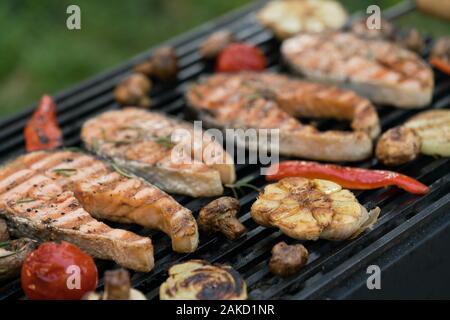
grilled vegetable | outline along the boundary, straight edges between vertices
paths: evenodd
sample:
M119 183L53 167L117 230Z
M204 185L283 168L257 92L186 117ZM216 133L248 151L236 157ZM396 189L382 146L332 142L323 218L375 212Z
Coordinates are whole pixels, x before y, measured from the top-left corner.
M24 130L26 149L29 152L39 150L44 150L56 148L62 145L62 132L57 123L56 110L56 106L51 97L45 94L41 99L38 106L31 119L27 123Z
M273 31L278 38L285 39L301 32L320 32L328 30L337 30L344 26L347 20L347 13L341 4L337 1L325 0L292 0L288 1L282 0L276 0L268 3L257 15L259 22Z
M260 71L266 68L266 60L262 51L258 48L252 45L243 43L232 43L222 50L217 60L216 69L217 72L236 72L245 70L249 70Z
M87 293L83 296L83 300L146 300L146 297L139 291L135 289L131 288L130 278L127 270L123 269L116 269L118 270L106 271L104 275L104 282L105 292L97 293L93 291Z
M176 77L178 70L178 62L175 50L171 47L162 47L157 49L149 59L139 64L134 67L134 71L139 73L143 73L149 77L153 77L164 81L172 79Z
M132 105L147 108L151 106L151 101L148 95L151 89L151 83L149 79L144 75L140 73L136 73L129 76L120 82L116 87L114 91L114 95L117 102L123 105Z
M421 32L414 28L407 28L409 29L398 30L395 34L393 40L398 44L404 48L415 52L420 54L426 46L425 40Z
M442 37L434 45L430 55L430 62L434 67L447 74L450 75L450 37Z
M316 240L320 238L331 240L343 240L355 237L375 223L380 211L378 207L369 212L362 206L351 192L342 188L337 184L331 181L315 179L311 180L298 177L293 178L285 178L274 184L267 185L251 207L251 216L257 223L267 227L277 227L286 235L299 240Z
M367 25L367 18L358 19L353 21L351 27L351 31L359 37L374 40L392 39L396 30L394 25L387 20L381 18L380 28L369 29Z
M247 299L247 290L246 283L236 271L229 266L216 265L212 265L205 261L201 260L192 260L172 266L169 270L169 278L160 286L160 300L243 300Z
M152 63L152 75L162 80L168 80L176 77L178 70L178 63L176 54L175 50L171 47L164 47L156 50L153 56Z
M20 238L22 239L13 240L5 242L0 242L0 281L18 276L20 272L23 262L30 252L32 252L35 246L36 242L30 239L26 238Z
M269 268L270 272L276 275L283 277L287 277L292 275L296 273L307 263L308 257L308 251L303 245L299 244L291 245L287 245L284 241L276 244L272 249L272 255L269 264Z
M246 232L246 227L235 217L240 208L239 202L237 199L230 197L221 197L211 202L200 210L199 216L197 220L198 226L200 230L207 233L220 232L224 234L230 240L236 239Z
M270 181L279 180L288 177L301 177L315 179L325 179L333 181L345 188L362 190L373 189L394 185L408 192L415 194L424 194L428 192L429 188L413 178L391 171L376 170L359 168L347 167L335 165L304 161L285 161L271 166L267 171L266 180Z
M377 157L383 164L391 166L399 165L414 160L420 152L421 143L421 139L412 129L400 126L390 129L383 134L377 143L376 152Z
M235 41L234 37L231 31L227 30L220 30L212 34L201 44L200 49L200 53L204 59L212 59L217 57L223 49L233 42Z
M283 57L288 64L294 71L312 80L335 84L354 91L377 103L390 105L402 108L424 108L431 102L434 85L434 79L432 70L417 54L388 41L363 39L351 33L337 33L301 34L284 41L281 49Z
M0 219L0 242L3 242L9 240L9 234L6 222L2 219Z
M94 290L97 284L98 278L96 265L91 257L72 244L63 241L60 243L48 242L42 244L26 258L22 267L21 278L22 287L27 297L32 300L79 300L87 292Z
M407 121L404 126L413 130L420 137L421 143L421 152L428 155L436 155L448 157L450 156L450 110L430 110L418 114Z

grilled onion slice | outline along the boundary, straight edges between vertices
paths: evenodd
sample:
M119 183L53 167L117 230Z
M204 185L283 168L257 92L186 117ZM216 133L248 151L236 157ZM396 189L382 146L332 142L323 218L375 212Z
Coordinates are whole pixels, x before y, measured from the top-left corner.
M160 286L160 300L243 300L247 299L247 291L246 284L238 272L229 266L216 265L212 265L205 261L201 260L192 260L172 266L169 270L169 278Z
M251 216L259 224L269 227L278 227L285 234L293 238L301 240L316 240L320 238L331 240L344 240L356 236L371 226L376 222L380 210L377 208L369 212L361 205L352 193L333 182L319 179L309 179L297 177L283 179L274 184L267 185L251 208Z

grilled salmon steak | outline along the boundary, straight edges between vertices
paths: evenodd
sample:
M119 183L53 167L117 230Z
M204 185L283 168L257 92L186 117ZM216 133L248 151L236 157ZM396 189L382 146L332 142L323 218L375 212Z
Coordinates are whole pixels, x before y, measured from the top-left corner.
M257 223L267 227L278 227L285 234L293 238L301 240L316 240L320 238L331 240L343 240L355 237L375 223L380 211L378 207L369 212L362 206L351 192L342 188L334 182L318 179L311 180L299 177L293 178L285 178L274 184L267 185L251 208L251 216Z
M279 129L280 154L311 159L329 161L358 161L369 157L372 152L372 139L378 135L380 130L378 116L375 109L368 100L360 97L353 92L324 85L306 82L273 73L259 73L246 72L242 73L214 75L190 87L186 94L189 107L196 112L199 118L206 122L208 126L222 128L234 128ZM336 131L318 131L314 126L301 124L295 117L324 118L334 118L340 120L350 120L354 132ZM261 143L258 147L264 147Z
M431 102L434 84L433 73L430 67L416 54L388 41L363 39L351 33L325 33L321 34L302 34L284 41L281 49L284 60L297 72L312 80L335 84L355 91L376 103L391 105L401 108L421 108L426 106Z
M89 155L77 152L65 151L56 152L36 152L22 156L0 169L0 210L2 215L16 226L18 233L31 233L37 238L43 239L56 237L78 244L81 248L96 257L112 259L125 266L138 270L149 270L153 267L152 247L150 239L141 237L127 231L110 228L106 225L95 220L97 218L126 223L136 223L149 228L161 230L171 236L173 249L179 252L191 252L196 249L198 242L197 225L190 211L179 204L171 197L152 185L142 180L111 169L103 162Z
M87 148L93 152L131 171L168 192L183 194L195 197L220 195L224 192L222 184L233 183L235 179L235 172L233 160L223 149L222 145L200 130L194 130L194 126L186 122L170 118L159 113L149 112L135 108L126 108L122 110L106 112L86 122L83 127L81 136Z

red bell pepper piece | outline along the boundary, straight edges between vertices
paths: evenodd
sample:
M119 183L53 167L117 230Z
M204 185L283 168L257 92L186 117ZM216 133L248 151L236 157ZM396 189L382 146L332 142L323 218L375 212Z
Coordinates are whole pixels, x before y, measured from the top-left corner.
M271 166L267 171L266 180L271 181L279 180L286 177L293 177L295 176L313 179L323 179L332 181L340 185L345 188L352 189L359 189L363 190L379 188L394 185L407 191L414 194L426 194L430 189L425 185L414 179L405 175L390 171L366 169L360 168L346 167L328 164L321 164L316 162L300 161L286 161Z
M55 101L49 96L44 94L41 99L37 108L32 117L25 126L24 133L26 146L26 150L29 152L34 151L52 149L62 145L62 133L57 122Z
M431 65L450 76L450 64L446 62L442 59L436 57L432 57L430 60Z

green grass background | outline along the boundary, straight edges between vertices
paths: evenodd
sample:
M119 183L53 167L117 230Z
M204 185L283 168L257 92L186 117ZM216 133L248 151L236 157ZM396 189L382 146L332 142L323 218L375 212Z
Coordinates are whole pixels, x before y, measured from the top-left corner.
M169 38L184 32L204 22L250 2L249 0L142 0L126 1L112 0L108 1L90 0L0 0L0 118L15 112L37 100L43 92L54 93L115 65L134 55ZM401 25L413 25L434 35L450 35L450 23L432 18L420 13L413 13L400 20ZM81 8L82 31L69 31L66 27L66 9L69 4L78 4ZM377 4L384 8L396 4L400 0L341 0L349 11L364 10L368 5Z

